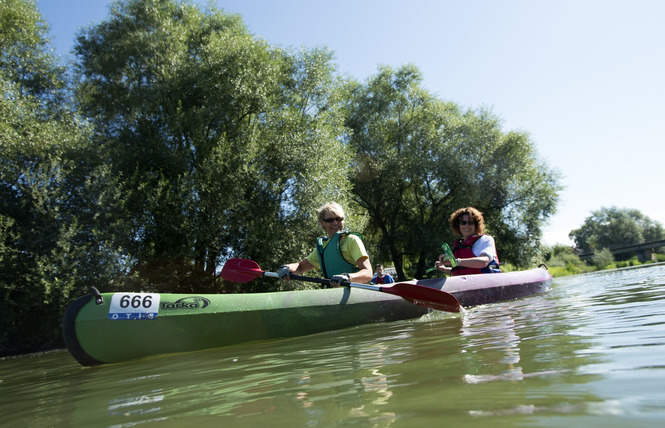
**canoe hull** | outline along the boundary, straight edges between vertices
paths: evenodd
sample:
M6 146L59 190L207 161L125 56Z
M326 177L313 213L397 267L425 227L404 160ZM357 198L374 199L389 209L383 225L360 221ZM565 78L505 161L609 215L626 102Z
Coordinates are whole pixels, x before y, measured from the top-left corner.
M256 341L300 336L375 322L386 322L419 317L428 312L426 308L414 305L401 298L383 293L347 288L270 293L203 295L162 294L157 316L150 319L109 319L111 301L115 293L102 293L103 303L97 304L93 296L85 296L74 302L66 312L63 321L63 332L66 344L73 356L84 366L125 361L158 354L186 352Z
M354 288L341 287L332 289L250 294L191 295L185 294L104 293L96 297L91 295L82 297L71 304L63 317L63 335L68 348L76 360L83 365L94 365L127 361L155 355L194 351L251 342L299 336L342 329L364 324L417 318L427 313L427 309L390 294ZM483 275L414 281L419 284L441 289L454 295L466 307L512 299L544 291L549 288L551 277L546 269L534 269L520 273ZM120 302L126 303L130 310L134 302L144 302L152 298L153 307L145 312L121 313Z
M436 288L447 292L455 296L463 307L470 307L495 302L511 300L547 291L551 287L552 277L546 267L499 274L486 274L428 279L413 281L417 284Z

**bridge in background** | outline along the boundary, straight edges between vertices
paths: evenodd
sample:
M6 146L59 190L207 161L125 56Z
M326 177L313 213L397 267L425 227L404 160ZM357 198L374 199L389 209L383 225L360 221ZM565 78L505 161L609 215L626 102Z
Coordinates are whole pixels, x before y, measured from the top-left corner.
M665 240L658 240L656 241L652 241L639 244L635 244L624 246L610 248L610 250L614 256L630 253L636 253L639 261L642 262L653 260L654 253L659 248L665 246ZM593 252L586 252L579 255L580 259L585 260L590 258L593 256Z

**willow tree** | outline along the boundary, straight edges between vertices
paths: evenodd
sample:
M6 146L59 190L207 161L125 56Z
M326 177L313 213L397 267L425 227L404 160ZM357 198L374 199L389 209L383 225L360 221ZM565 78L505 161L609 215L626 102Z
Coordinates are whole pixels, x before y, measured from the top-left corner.
M293 53L274 47L249 33L239 17L211 7L203 11L193 3L168 0L129 0L113 3L108 19L79 33L75 47L80 83L78 94L82 111L94 125L97 139L115 179L106 201L106 216L113 219L115 234L133 268L131 275L143 289L214 291L216 271L227 256L251 257L270 267L303 255L302 241L314 233L313 208L325 200L340 197L348 186L345 171L347 153L339 141L342 123L331 88L336 85L329 51L312 50Z
M85 127L75 120L76 114L69 104L65 69L52 53L47 24L40 15L33 0L3 0L0 4L0 150L2 157L0 165L0 299L4 311L0 320L0 355L42 350L62 345L60 324L65 307L90 285L98 285L113 277L116 261L94 224L95 201L90 199L90 185L94 185L99 177L91 163L90 153L85 143Z
M379 258L386 263L394 263L400 280L410 276L423 277L426 269L440 253L440 244L453 240L447 219L456 208L474 206L485 214L488 232L496 236L500 259L519 265L527 265L535 254L541 233L540 226L554 211L560 187L557 174L537 159L535 148L526 134L518 132L503 132L499 119L486 110L464 110L453 103L439 100L421 87L422 77L416 66L408 65L394 71L388 67L383 67L363 84L355 82L348 87L347 125L351 130L348 142L356 155L352 177L354 197L368 211L373 232L373 242L378 243Z

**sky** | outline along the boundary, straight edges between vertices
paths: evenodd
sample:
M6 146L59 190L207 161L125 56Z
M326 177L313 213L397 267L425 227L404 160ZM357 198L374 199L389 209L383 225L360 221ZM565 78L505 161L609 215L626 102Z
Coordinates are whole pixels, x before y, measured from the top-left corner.
M560 173L563 189L556 214L543 227L543 242L549 245L560 244L572 245L568 233L582 226L594 211L611 207L636 209L665 226L665 192L662 185L665 165L665 139L663 131L665 103L665 1L656 0L326 0L211 0L218 9L239 14L250 32L275 46L294 49L324 47L334 51L338 72L364 82L377 72L380 64L397 68L408 63L417 66L424 76L422 86L440 99L471 109L488 108L503 121L503 130L528 132L542 162ZM58 54L66 58L73 47L75 34L82 28L108 19L108 0L37 0L37 5L48 24ZM205 7L208 0L195 1Z

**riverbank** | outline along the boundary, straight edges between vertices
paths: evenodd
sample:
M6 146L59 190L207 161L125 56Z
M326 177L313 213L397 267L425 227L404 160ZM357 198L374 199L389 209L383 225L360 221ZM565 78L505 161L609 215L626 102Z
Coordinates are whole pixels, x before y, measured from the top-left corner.
M595 266L584 265L584 266L571 265L561 266L547 266L550 272L554 278L567 277L565 276L578 275L592 273L613 271L649 267L661 265L665 265L665 261L649 262L642 263L633 261L629 261L625 262L616 262L604 268L599 268Z

